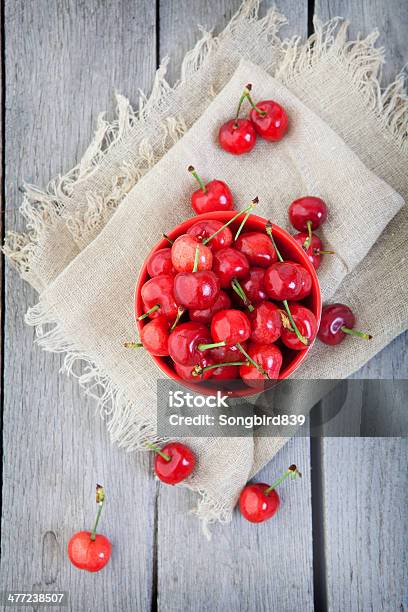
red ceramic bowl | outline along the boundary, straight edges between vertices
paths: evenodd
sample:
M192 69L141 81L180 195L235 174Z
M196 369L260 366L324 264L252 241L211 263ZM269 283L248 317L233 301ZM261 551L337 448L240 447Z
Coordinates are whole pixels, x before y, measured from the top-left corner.
M322 307L320 287L316 271L303 250L286 231L274 224L273 233L276 244L284 259L295 261L304 266L312 276L312 289L310 295L302 301L315 315L319 327ZM186 233L189 228L200 220L218 220L224 223L231 219L237 211L215 211L215 212L198 215L183 222L166 235L173 241L179 236ZM182 385L200 393L209 394L214 394L216 388L200 384L189 383L178 376L171 363L170 358L151 356L153 360L165 375ZM292 351L286 347L282 348L283 362L279 377L279 381L285 379L292 375L295 371L306 358L312 345L301 351ZM143 306L141 296L141 289L143 285L149 278L145 262L139 274L135 292L135 317L139 332L150 319L145 319L140 321L136 320L143 312ZM245 225L244 231L254 231L265 232L266 219L256 215L250 215ZM242 383L242 387L226 394L237 397L253 395L259 393L256 389L249 387ZM170 246L164 237L154 247L151 252ZM243 214L229 226L233 234L238 228L243 218Z

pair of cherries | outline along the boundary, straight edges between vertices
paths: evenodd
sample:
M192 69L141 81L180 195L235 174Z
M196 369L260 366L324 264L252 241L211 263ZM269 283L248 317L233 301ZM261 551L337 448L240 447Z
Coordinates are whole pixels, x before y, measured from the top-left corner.
M255 104L252 99L250 94L252 87L249 83L244 89L239 102L236 117L228 121L221 126L219 130L218 138L220 146L226 151L234 155L240 155L250 152L254 147L258 136L268 141L275 142L281 140L287 131L288 127L288 116L283 107L273 100L266 100ZM242 105L245 100L249 102L252 108L248 118L244 119L239 117Z

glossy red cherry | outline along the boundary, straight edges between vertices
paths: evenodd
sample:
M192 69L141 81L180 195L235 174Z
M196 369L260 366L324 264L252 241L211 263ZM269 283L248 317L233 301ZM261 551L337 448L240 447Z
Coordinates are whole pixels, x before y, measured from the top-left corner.
M266 270L264 278L264 284L267 295L274 300L280 301L292 299L297 299L297 297L301 291L302 287L303 278L297 266L292 262L275 262Z
M212 374L212 380L239 380L239 366L235 365L218 365L218 367L211 370Z
M96 500L98 505L98 509L94 526L92 532L88 531L81 531L74 534L71 538L68 544L68 555L71 562L77 568L91 572L96 572L103 568L108 562L110 558L112 546L108 538L103 535L95 533L99 521L105 497L103 487L97 484L96 491Z
M367 340L372 339L371 335L353 329L355 324L355 317L352 311L347 305L336 303L323 307L320 327L318 333L318 338L323 342L330 345L336 345L343 341L346 335L352 335Z
M250 343L247 350L249 357L257 364L258 368L252 363L240 366L240 375L246 385L256 388L262 388L267 384L269 380L277 379L282 365L282 353L276 345L272 344L266 344Z
M215 273L209 270L205 270L200 272L182 272L176 275L174 282L174 295L177 303L187 308L196 309L204 309L211 308L214 304L218 296L220 289L220 283L218 278Z
M269 485L265 483L253 483L245 486L240 495L239 502L240 511L244 518L250 522L255 523L263 522L273 517L279 509L280 503L280 498L277 492L273 490L268 493L264 493L269 489Z
M257 103L250 113L250 118L254 125L256 131L259 136L269 141L280 141L286 133L288 128L288 116L283 107L273 100L266 100Z
M175 275L176 271L173 266L171 259L171 248L164 248L158 250L154 252L148 257L147 262L147 269L148 273L152 278L163 274L168 274Z
M220 291L214 303L211 307L204 309L189 309L189 317L191 321L200 322L200 323L209 324L216 313L221 310L230 308L231 304L231 299L225 291Z
M289 303L290 312L300 333L308 342L308 345L301 342L294 331L284 326L281 333L281 341L289 348L297 351L306 349L315 339L317 332L317 324L315 316L309 309L302 305L295 302Z
M320 226L327 219L327 208L325 202L320 198L312 196L305 196L293 201L289 207L289 219L294 228L301 232L305 231L314 230Z
M233 119L222 125L219 131L218 137L221 148L230 153L235 155L239 155L247 153L251 151L255 145L256 141L256 133L253 125L251 121L246 119Z
M250 341L261 344L272 344L280 337L282 325L281 319L280 310L276 305L269 301L265 301L255 306L254 311L249 313L248 317L251 324L251 332Z
M239 310L230 309L220 311L214 315L211 324L211 335L214 343L223 342L227 345L234 345L243 342L249 338L251 332L251 328L249 320L245 313Z
M211 236L225 225L219 221L209 219L211 220L202 220L197 222L187 230L187 233L202 241ZM232 243L233 239L231 231L227 226L224 229L211 239L207 246L214 252L224 248L229 247Z
M239 507L242 514L247 520L253 523L258 523L263 522L273 517L280 507L280 498L275 488L280 485L287 477L295 478L301 475L295 465L291 465L287 471L271 485L263 483L252 483L245 486L241 493L239 503Z
M168 347L168 341L170 326L170 324L166 317L160 316L153 319L146 324L140 332L140 336L143 347L153 355L158 356L169 356Z
M248 232L240 235L235 244L235 248L246 256L251 266L256 266L264 268L268 268L273 263L277 260L277 256L271 240L267 235L260 232Z
M220 280L221 288L226 288L230 287L233 278L244 279L249 273L249 262L244 254L232 248L226 248L214 253L213 270L216 273Z
M228 211L233 209L233 198L230 190L226 183L220 180L213 180L206 184L205 185L192 165L188 169L198 182L201 187L193 193L191 199L192 207L197 214L201 214L216 211Z
M196 464L196 458L190 448L185 445L178 442L170 442L160 449L161 453L157 453L155 461L155 472L158 478L163 482L167 484L174 485L180 483L190 476L194 469Z
M320 252L322 249L322 244L319 238L314 234L313 234L308 247L304 248L305 243L309 236L307 232L301 232L293 236L294 240L304 249L307 255L309 260L317 271L319 267L321 262L321 257Z
M79 569L85 570L91 572L96 572L103 568L109 561L112 547L110 541L104 535L96 534L95 540L91 540L91 531L82 531L73 535L68 544L68 553L71 563Z
M188 234L184 234L175 240L171 248L171 256L173 265L177 272L192 272L194 265L197 246L199 248L198 271L209 270L212 268L213 258L212 253L210 248L202 244L199 240Z
M249 301L253 306L268 299L265 289L264 284L265 269L261 268L251 268L248 277L240 281L241 286ZM243 301L234 291L233 298L236 304L243 306Z
M312 279L311 275L307 269L300 264L293 262L293 264L298 270L301 276L301 287L299 292L295 299L298 300L302 300L307 297L310 293L312 288Z
M203 353L203 354L199 362L193 366L183 366L174 361L174 367L177 373L183 380L198 383L202 380L206 380L212 377L213 373L213 369L207 370L203 369L214 364L215 362L211 355L209 350ZM202 374L198 377L196 373L195 369L198 364L203 370Z
M230 346L221 346L217 347L205 352L210 354L215 363L220 363L218 364L229 362L245 361L243 355L239 349L235 344ZM242 348L246 351L247 345L247 341L240 343Z
M211 340L211 336L207 327L202 324L189 321L178 325L172 332L169 337L168 346L169 353L173 360L181 365L189 366L193 366L199 363L202 358L202 353L198 347L201 344L208 344Z
M153 318L163 315L172 323L177 316L178 306L175 300L173 290L174 277L171 275L159 275L147 281L142 287L141 292L141 296L143 303L144 312L153 311L148 315Z

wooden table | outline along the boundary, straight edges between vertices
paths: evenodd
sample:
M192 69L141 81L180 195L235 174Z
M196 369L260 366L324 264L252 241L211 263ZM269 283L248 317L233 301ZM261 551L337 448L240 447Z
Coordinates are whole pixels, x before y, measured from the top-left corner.
M188 513L195 500L187 492L159 485L153 480L149 456L125 453L110 444L104 424L95 416L93 403L85 398L74 381L60 375L61 356L44 353L33 344L34 332L22 322L26 308L37 300L34 292L5 263L4 274L4 441L2 575L0 589L69 590L71 610L142 611L194 611L265 610L287 611L326 610L353 611L407 610L407 496L406 491L407 443L398 439L293 439L263 471L262 478L269 482L294 460L305 474L290 495L284 490L285 509L274 520L256 528L244 522L237 513L231 525L214 527L211 543L203 538L198 521ZM86 148L100 109L113 110L114 87L137 102L138 88L149 92L160 57L170 54L169 80L175 80L182 57L199 36L196 25L224 27L241 2L235 0L5 0L3 30L3 124L4 194L8 209L5 215L6 230L22 226L14 207L20 204L19 186L23 180L40 185L74 165ZM369 32L378 25L389 53L385 73L387 79L408 60L408 5L406 0L278 0L277 5L291 20L284 33L305 35L311 31L313 12L323 20L342 14L353 21L352 32ZM78 571L67 561L66 544L73 531L90 526L94 511L94 483L103 482L110 498L100 527L115 543L111 562L103 572L94 575ZM407 377L407 334L395 340L360 372L359 377L400 378ZM274 4L266 1L261 11Z

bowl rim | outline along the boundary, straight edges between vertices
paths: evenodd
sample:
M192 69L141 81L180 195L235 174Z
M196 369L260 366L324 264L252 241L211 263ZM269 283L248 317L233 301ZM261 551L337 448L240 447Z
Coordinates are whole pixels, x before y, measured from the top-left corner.
M312 286L313 298L316 303L316 307L312 311L316 318L317 328L319 328L322 308L322 301L320 285L316 270L303 249L285 229L273 223L273 232L277 242L288 241L297 254L299 259L296 263L301 263L309 272L312 277ZM134 300L134 315L139 334L149 319L138 321L138 316L144 313L141 296L141 288L149 276L147 270L147 261L154 252L170 246L168 240L163 236L151 249L145 259L141 268L135 285ZM211 220L226 222L240 211L234 210L230 211L215 211L191 217L182 222L166 234L170 240L174 240L181 235L186 233L191 226L200 221ZM184 380L163 360L167 358L150 355L155 364L166 376L181 385L201 394L208 395L213 395L217 393L217 389ZM299 351L295 358L281 372L276 382L287 379L297 370L307 357L317 338L306 349ZM236 391L222 390L228 397L246 397L259 394L263 390L247 387ZM247 219L262 226L268 221L263 217L251 213ZM253 229L249 231L259 231Z

